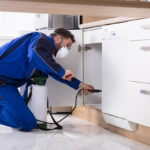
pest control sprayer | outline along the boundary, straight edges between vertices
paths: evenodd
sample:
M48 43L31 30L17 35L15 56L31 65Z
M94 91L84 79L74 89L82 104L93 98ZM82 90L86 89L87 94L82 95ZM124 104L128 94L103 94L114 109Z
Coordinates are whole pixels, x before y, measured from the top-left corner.
M28 104L29 107L32 112L37 120L41 120L36 122L39 124L37 125L42 126L46 128L46 124L43 122L46 122L47 118L47 87L45 85L47 78L48 77L33 77L32 80L34 84L31 85L32 95Z
M66 115L61 119L58 121L55 120L52 113L48 108L49 107L48 104L47 87L45 86L47 78L49 77L45 76L41 76L37 77L37 76L32 78L32 82L33 82L31 86L30 91L27 102L30 109L34 115L37 121L37 126L36 128L44 130L62 129L62 127L63 126L59 125L59 121L60 122L69 116L75 109L77 105L77 98L80 93L83 89L80 89L77 93L75 99L75 105L70 113ZM50 115L53 122L54 123L47 122L47 114L49 114ZM103 91L99 90L93 89L95 90L89 90L94 93L95 92L101 92ZM55 128L47 128L48 125L52 125L52 124L56 126Z

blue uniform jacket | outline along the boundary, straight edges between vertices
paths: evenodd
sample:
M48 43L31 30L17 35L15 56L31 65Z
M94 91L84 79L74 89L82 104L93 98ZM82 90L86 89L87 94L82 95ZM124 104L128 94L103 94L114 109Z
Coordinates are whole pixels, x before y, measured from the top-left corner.
M78 89L80 82L79 80L75 78L74 77L72 81L63 80L62 77L64 75L65 71L63 67L56 62L55 61L52 56L53 55L54 47L54 41L53 37L49 36L46 36L45 34L38 32L34 32L27 34L17 38L8 43L1 47L0 48L0 82L4 83L3 82L3 81L7 83L16 85L18 87L26 83L30 78L34 70L36 69L40 70L46 74L59 81L66 84L75 89Z

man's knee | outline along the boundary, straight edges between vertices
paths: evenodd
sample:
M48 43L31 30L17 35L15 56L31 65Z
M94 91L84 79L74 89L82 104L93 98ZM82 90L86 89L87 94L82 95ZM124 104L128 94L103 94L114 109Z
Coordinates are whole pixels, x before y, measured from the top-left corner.
M30 118L27 123L21 125L23 126L19 129L22 131L31 131L35 128L37 124L36 120L34 116L30 117Z

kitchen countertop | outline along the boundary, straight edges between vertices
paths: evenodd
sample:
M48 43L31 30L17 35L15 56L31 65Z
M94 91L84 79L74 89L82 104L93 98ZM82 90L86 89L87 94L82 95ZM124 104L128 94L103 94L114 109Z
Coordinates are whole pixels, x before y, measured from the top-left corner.
M115 17L117 18L106 19L94 22L93 22L82 24L78 27L80 27L80 29L85 29L89 28L102 26L112 24L125 22L133 20L143 19L142 18L138 18L126 17Z

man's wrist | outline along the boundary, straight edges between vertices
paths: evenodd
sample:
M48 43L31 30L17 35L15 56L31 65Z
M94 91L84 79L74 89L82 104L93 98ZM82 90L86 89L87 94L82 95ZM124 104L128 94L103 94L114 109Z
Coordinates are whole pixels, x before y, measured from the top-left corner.
M80 89L83 88L83 84L85 83L81 82L80 81L79 87Z

